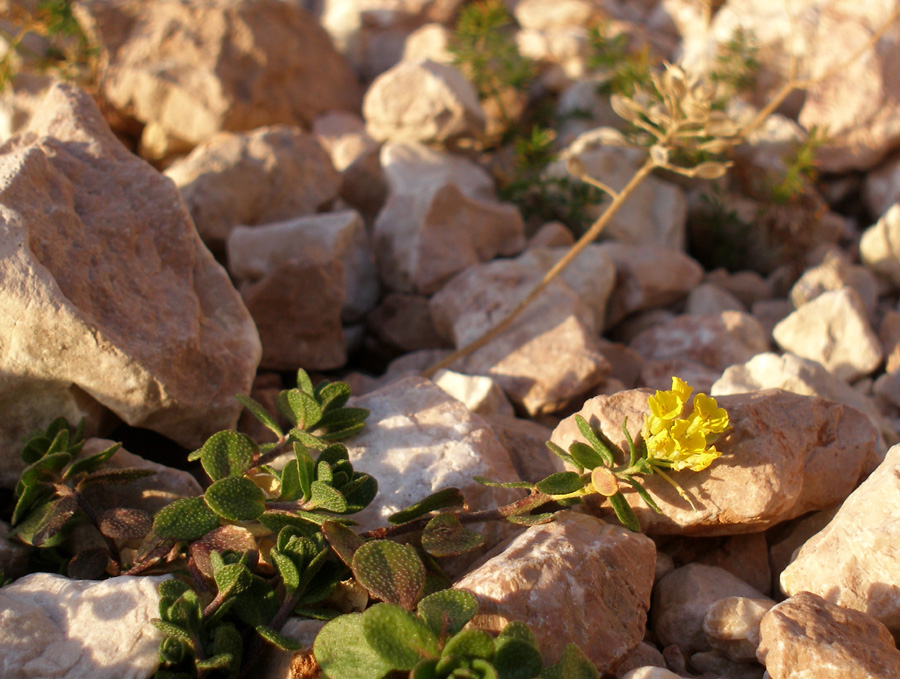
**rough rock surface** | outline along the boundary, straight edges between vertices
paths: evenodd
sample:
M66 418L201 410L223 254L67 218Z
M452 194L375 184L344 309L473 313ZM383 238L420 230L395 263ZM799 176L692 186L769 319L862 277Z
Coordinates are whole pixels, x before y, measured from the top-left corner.
M753 599L745 597L728 597L714 602L707 610L703 623L703 630L711 646L733 661L742 662L752 662L756 660L756 653L759 642L759 628L762 617L776 603L770 599Z
M343 268L344 301L340 316L344 322L357 322L377 303L379 295L378 279L371 245L361 216L353 210L341 210L318 215L313 215L256 227L236 226L227 240L228 270L240 282L255 282L270 274L279 266L289 261L309 265L326 265L339 261Z
M900 203L893 205L881 216L877 222L863 233L859 246L861 259L865 265L895 288L900 288Z
M900 634L900 528L896 519L896 500L900 487L900 447L894 446L887 454L883 463L846 500L828 525L804 544L793 561L781 574L781 589L790 596L806 590L824 597L831 603L865 612L879 620L896 634Z
M363 531L386 525L388 516L417 502L438 489L454 487L462 490L472 510L492 508L512 500L510 491L485 487L473 481L473 476L479 475L498 480L517 479L508 454L485 421L429 381L412 376L364 396L352 399L351 405L371 410L363 431L346 442L354 466L374 476L379 482L379 493L373 503L354 517ZM489 544L492 535L495 543L501 529L495 523L485 527Z
M769 341L763 329L753 317L746 313L738 311L724 311L719 314L699 316L683 315L667 323L647 329L632 340L628 345L647 359L687 358L720 371L736 363L743 363L757 354L769 350Z
M55 574L37 573L22 578L0 590L0 675L5 679L144 679L154 672L159 662L158 652L161 635L150 623L150 619L158 616L159 597L156 589L159 583L171 576L122 576L100 582L71 580Z
M472 622L475 626L497 632L512 620L524 620L534 633L546 663L557 662L565 644L575 642L602 673L610 671L640 643L645 628L655 565L655 546L647 537L583 514L567 512L559 515L554 522L530 528L495 556L454 584L454 588L470 591L479 599L479 612Z
M874 371L882 361L883 351L880 343L868 320L864 304L859 295L853 288L845 287L840 290L825 292L802 306L776 326L773 331L773 338L783 350L817 361L838 377L851 382Z
M20 469L17 439L64 412L81 409L96 413L92 401L105 405L130 425L153 429L193 449L214 432L234 426L241 409L233 394L248 392L259 360L259 340L252 321L225 273L201 242L172 183L127 151L113 136L90 97L68 85L57 85L50 93L26 133L0 148L1 280L7 281L0 296L0 318L16 321L0 334L0 402L14 398L18 417L3 424L4 484Z
M278 125L258 129L245 133L221 132L196 147L188 156L169 167L165 173L179 188L201 237L213 250L222 250L231 230L237 225L255 226L316 213L338 195L341 179L325 150L314 136L297 127Z
M878 621L869 615L833 604L810 592L801 592L771 609L762 620L760 630L761 641L757 654L772 679L790 679L798 677L814 677L818 679L892 679L900 675L900 654L889 631Z
M378 141L416 141L424 143L452 146L462 138L479 136L485 129L485 115L474 88L456 67L429 61L419 62L402 62L377 78L368 89L363 104L363 113L369 134Z
M79 3L79 19L103 50L99 92L119 111L144 123L153 123L170 136L195 146L221 130L242 131L274 124L307 125L324 110L357 110L362 98L358 81L317 21L300 4L268 0L205 0L188 3L171 0L156 1L150 13L142 0L91 0Z
M660 580L654 589L651 616L651 626L663 647L676 644L684 654L696 651L710 650L711 646L704 630L704 621L711 606L716 602L729 597L745 597L753 599L765 599L764 595L743 581L723 569L700 564L688 564L669 573Z
M851 493L875 442L875 428L864 414L850 406L776 390L765 390L758 393L719 397L716 401L728 411L732 428L715 443L723 455L702 472L683 471L670 473L693 499L696 512L666 483L657 477L645 477L645 485L663 512L657 515L629 488L622 491L638 517L643 530L650 534L727 535L760 531L769 526L840 501ZM593 426L601 429L614 443L627 450L621 427L626 416L631 437L637 438L648 408L649 390L635 390L589 399L579 413ZM565 449L580 437L573 415L560 423L550 440Z
M459 372L489 375L503 388L509 398L532 414L556 411L601 382L610 366L597 349L594 318L590 309L562 280L556 279L538 297L503 333L451 367ZM517 260L498 260L471 267L455 277L431 299L431 311L439 334L452 339L458 347L474 340L508 314L516 303L528 294L544 273L539 266Z

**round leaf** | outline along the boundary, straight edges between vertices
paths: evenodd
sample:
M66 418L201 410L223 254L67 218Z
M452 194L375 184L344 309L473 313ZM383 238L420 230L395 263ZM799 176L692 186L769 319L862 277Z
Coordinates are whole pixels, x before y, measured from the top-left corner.
M438 657L439 651L437 639L425 623L408 611L394 604L382 603L370 608L362 614L362 625L365 638L369 646L387 663L394 669L403 670L412 670L421 660Z
M454 635L462 629L475 615L478 609L478 603L476 597L468 591L445 589L426 596L418 604L417 611L419 615L436 635L443 637Z
M422 535L422 548L429 554L436 557L443 557L456 556L473 550L485 543L482 535L464 527L455 514L451 513L443 513L435 516L427 524Z
M468 629L460 632L448 640L441 655L457 655L469 658L478 658L489 660L494 656L494 641L492 636L483 630L475 629Z
M217 481L208 488L205 495L206 502L215 513L228 520L235 521L248 521L256 519L265 512L265 495L253 482L246 478L237 476L230 476Z
M100 529L103 534L111 538L127 540L143 538L152 528L152 518L150 514L138 509L120 507L107 510L101 515Z
M364 544L357 549L352 557L351 568L354 576L374 597L390 603L397 604L408 610L412 609L421 597L424 590L426 575L424 565L413 547L386 540L374 540Z
M215 481L230 476L240 476L252 466L254 454L257 450L256 445L251 438L244 434L232 431L221 431L210 437L200 449L200 457L203 468L211 479Z
M153 531L161 538L170 540L189 541L199 539L219 525L219 518L206 504L202 497L193 497L178 499L157 512L153 524Z
M498 637L495 644L496 651L492 661L500 679L531 679L539 674L543 665L541 655L536 646L521 638L513 636Z
M536 484L536 488L541 492L551 496L565 495L576 492L582 489L584 484L578 473L572 472L560 472L551 475Z
M315 658L324 675L333 679L371 679L385 675L394 668L371 648L365 639L361 613L341 616L327 623L315 638L313 649Z

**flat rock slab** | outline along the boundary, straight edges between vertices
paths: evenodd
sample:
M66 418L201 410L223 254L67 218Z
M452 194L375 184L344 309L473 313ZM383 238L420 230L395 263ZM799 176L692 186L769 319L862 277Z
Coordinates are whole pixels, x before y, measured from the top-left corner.
M212 433L235 426L241 409L233 394L248 393L261 353L256 327L224 271L201 242L173 183L127 151L110 131L90 96L69 85L57 85L48 95L26 133L0 148L0 320L0 403L14 403L16 418L9 412L0 426L1 482L7 484L21 467L18 439L62 413L82 411L96 417L99 403L131 425L152 429L191 449L199 446Z
M122 576L100 582L72 580L55 574L37 573L20 579L0 590L0 676L7 679L147 679L159 665L158 649L162 636L150 623L151 618L158 617L159 597L157 591L158 584L171 576Z
M897 498L900 491L900 446L894 446L888 452L883 463L848 497L829 524L804 544L792 563L781 573L781 589L789 596L804 591L812 592L835 604L865 612L884 623L895 634L900 635L900 525L897 520Z
M769 676L773 679L791 679L799 677L814 677L818 679L894 679L900 675L900 654L890 633L885 626L869 615L833 604L810 592L801 592L774 607L763 617L760 627L760 643L756 656L766 667Z
M846 405L772 389L756 393L719 397L718 404L729 412L731 429L715 443L723 455L702 472L669 472L693 499L696 512L660 477L644 477L644 485L662 510L662 515L651 510L630 488L622 491L638 517L643 530L650 534L674 534L698 536L730 535L760 531L772 525L844 500L853 490L876 441L876 431L870 420L861 412ZM653 392L646 390L633 390L589 399L579 413L624 450L628 450L621 423L627 416L629 432L637 442L645 414L649 414L648 398ZM573 417L565 418L555 430L551 440L566 450L573 441L582 440ZM607 505L598 510L612 513Z
M479 600L479 612L472 622L473 626L498 632L514 619L526 622L534 633L546 663L556 663L567 642L575 642L602 673L611 671L643 640L655 567L655 546L647 537L584 514L563 511L552 523L531 527L495 556L457 582L453 588L471 591Z

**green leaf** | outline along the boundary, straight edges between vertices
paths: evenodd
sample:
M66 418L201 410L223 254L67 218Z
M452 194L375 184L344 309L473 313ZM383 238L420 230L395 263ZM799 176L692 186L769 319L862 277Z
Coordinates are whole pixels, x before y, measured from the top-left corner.
M551 441L547 441L545 444L550 451L563 461L575 467L579 472L583 471L583 467L568 453L559 446Z
M479 629L467 629L459 632L447 641L441 654L442 656L457 655L467 658L478 658L489 660L494 656L494 639L489 633Z
M343 431L364 423L370 413L367 409L351 407L346 407L331 411L325 414L317 421L316 428L322 430L327 429L330 433L338 430Z
M232 609L239 619L251 627L268 624L276 613L279 607L279 600L273 589L265 580L258 576L252 576L249 587L237 595Z
M388 517L388 521L392 524L401 524L415 519L436 510L448 507L464 505L464 498L459 488L446 488L432 494L403 510L397 512Z
M331 466L327 461L316 461L315 478L320 482L332 485L333 478L333 474Z
M351 394L350 386L345 382L321 383L316 390L315 395L321 406L324 414L337 409L345 405Z
M262 490L246 477L230 476L215 482L207 490L205 494L205 500L210 509L223 518L232 521L251 521L261 516L265 510L265 496Z
M19 496L11 518L11 525L15 526L24 519L28 512L41 501L54 495L55 492L44 486L35 484L24 487L22 492Z
M311 485L312 489L311 497L309 503L312 508L319 508L339 514L343 513L347 511L347 503L344 497L340 492L329 485L320 481L313 481Z
M325 521L322 525L321 530L329 544L336 554L347 566L351 566L354 554L366 541L350 529L338 523L331 521Z
M158 593L162 599L172 599L173 601L181 596L186 591L191 588L187 584L180 580L175 579L163 580L159 585L157 589Z
M312 429L322 419L322 410L312 394L296 389L292 389L280 392L278 399L279 406L291 422L301 429L306 430Z
M233 563L220 566L214 570L214 579L216 583L219 594L224 598L226 596L235 596L249 589L252 583L253 576L245 564L239 563Z
M640 483L631 476L624 476L625 480L631 485L648 506L659 514L663 513L652 497Z
M473 480L480 484L488 487L511 488L527 489L530 490L533 486L533 484L523 481L517 482L496 482L481 476L473 476Z
M452 513L443 513L435 516L427 524L422 534L422 548L429 554L436 557L443 557L456 556L476 549L484 543L484 537L480 534L463 526L456 514Z
M43 457L27 467L22 472L16 489L18 494L20 489L32 485L40 481L44 478L56 474L71 462L72 456L66 452L58 452Z
M237 676L240 670L243 654L243 639L235 626L230 624L220 624L215 627L213 642L213 651L216 656L228 654L232 659L228 666L228 675L229 679Z
M281 490L278 500L282 502L292 502L303 498L303 491L300 484L298 461L295 459L289 461L285 466L280 474Z
M604 458L590 446L581 442L573 442L569 448L569 452L582 468L591 470L600 466L604 466Z
M164 507L154 517L153 530L159 538L182 541L190 541L198 539L219 526L219 517L208 508L202 497L192 497L179 499Z
M365 426L365 422L358 422L358 423L339 428L333 427L329 427L327 433L319 433L318 436L322 441L333 441L342 440L348 438L362 430Z
M349 462L349 452L345 445L338 443L330 444L320 452L316 459L317 464L325 462L333 467L337 466L340 462Z
M66 422L65 427L58 431L53 438L49 447L47 448L46 455L51 455L60 452L68 452L68 448L70 435L68 428L68 423Z
M277 569L282 581L290 596L296 591L300 583L300 573L294 561L289 557L283 554L276 548L270 549L270 558Z
M538 491L550 496L567 495L584 489L584 482L579 474L575 472L568 471L566 472L558 472L547 477L535 485Z
M354 576L374 597L393 604L397 604L411 611L423 594L425 582L425 568L413 547L386 540L374 540L365 543L356 550L352 558L351 567Z
M155 475L157 471L150 469L126 468L111 468L93 472L78 483L77 488L82 489L94 485L126 485L140 479Z
M554 521L555 515L552 511L547 513L543 513L531 515L515 515L507 517L507 521L518 525L529 526L540 525Z
M313 395L315 391L310 377L307 372L300 368L298 371L296 380L297 388L310 395Z
M438 642L435 636L424 622L404 608L393 603L381 603L371 607L362 614L362 625L365 638L369 646L391 667L398 670L411 670L423 659L436 658L439 654Z
M315 638L313 649L315 658L324 676L333 679L380 679L393 669L392 665L384 659L371 648L366 640L363 628L362 614L341 615L327 623Z
M174 638L191 644L192 639L188 631L177 625L157 619L151 619L150 623L167 637Z
M284 526L292 526L310 529L313 533L319 530L311 524L307 518L300 516L295 512L289 512L281 510L268 510L257 519L263 526L273 533L277 534ZM321 521L313 522L317 527ZM328 517L319 517L323 520Z
M17 537L27 544L33 544L34 534L45 525L45 521L55 508L55 498L54 494L48 494L45 500L35 504L25 518L10 531L9 537ZM50 547L57 546L62 540L67 531L61 531L54 536L45 538L42 547Z
M348 506L344 513L356 513L367 507L374 499L377 495L378 485L375 478L364 473L354 472L354 478L340 489Z
M307 499L311 497L311 486L314 476L315 464L306 446L298 441L294 441L292 445L298 467L298 476L300 487L302 494L302 498Z
M284 434L274 419L261 404L248 396L241 394L236 394L235 398L258 420L267 428L274 433L280 438L283 438Z
M599 435L581 415L576 415L575 419L578 429L595 451L602 456L607 466L613 466L615 462L614 454L609 445L601 439Z
M478 603L476 597L468 591L447 589L428 595L419 602L417 609L418 614L437 637L442 638L456 634L474 617L478 610Z
M51 538L61 531L65 525L72 517L78 509L78 503L75 495L66 495L51 504L51 509L44 516L38 528L32 537L31 544L37 547L42 546L45 541Z
M255 442L247 435L232 431L221 431L209 437L200 450L200 457L202 465L208 476L214 481L229 477L240 477L253 466L254 454L258 451Z
M121 447L122 443L115 443L98 453L76 461L64 472L63 479L67 480L80 473L91 473L96 471L103 464L111 458Z
M305 649L305 645L281 634L275 630L265 625L260 625L255 628L258 634L264 639L278 648L285 651L297 651Z
M545 679L601 679L597 669L575 644L569 643L564 649L560 661L557 665L544 669L541 676Z
M328 447L328 443L320 437L312 435L297 426L289 431L288 436L293 441L299 442L308 448L314 450L322 450Z
M232 654L228 653L221 654L218 654L204 660L196 660L196 668L199 670L212 670L223 669L231 666L234 661Z
M543 665L542 657L536 645L524 639L513 636L501 637L496 640L495 645L496 650L493 659L493 664L499 679L531 679L539 674Z
M533 633L526 623L519 621L511 621L500 633L497 638L515 638L523 640L533 646L537 647L537 642Z
M636 516L624 497L620 491L614 495L609 497L609 501L619 520L625 527L634 532L640 533L641 529L640 524Z

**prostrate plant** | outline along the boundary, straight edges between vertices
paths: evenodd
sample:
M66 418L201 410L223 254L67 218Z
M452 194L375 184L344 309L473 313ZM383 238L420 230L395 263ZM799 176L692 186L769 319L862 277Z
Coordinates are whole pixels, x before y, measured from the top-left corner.
M55 552L44 552L48 564L55 561L56 568L64 568L71 578L97 578L105 573L117 575L124 569L117 539L141 539L150 527L151 515L137 509L117 508L100 513L84 493L88 488L104 485L122 485L155 473L149 470L110 467L105 464L117 451L121 444L115 444L94 455L77 459L84 445L84 421L73 432L64 418L57 418L43 431L34 431L25 444L20 456L27 465L14 489L16 502L11 519L12 530L10 536L36 547L51 548L60 547L75 525L88 523L98 530L107 548L89 548L80 551L69 559Z

